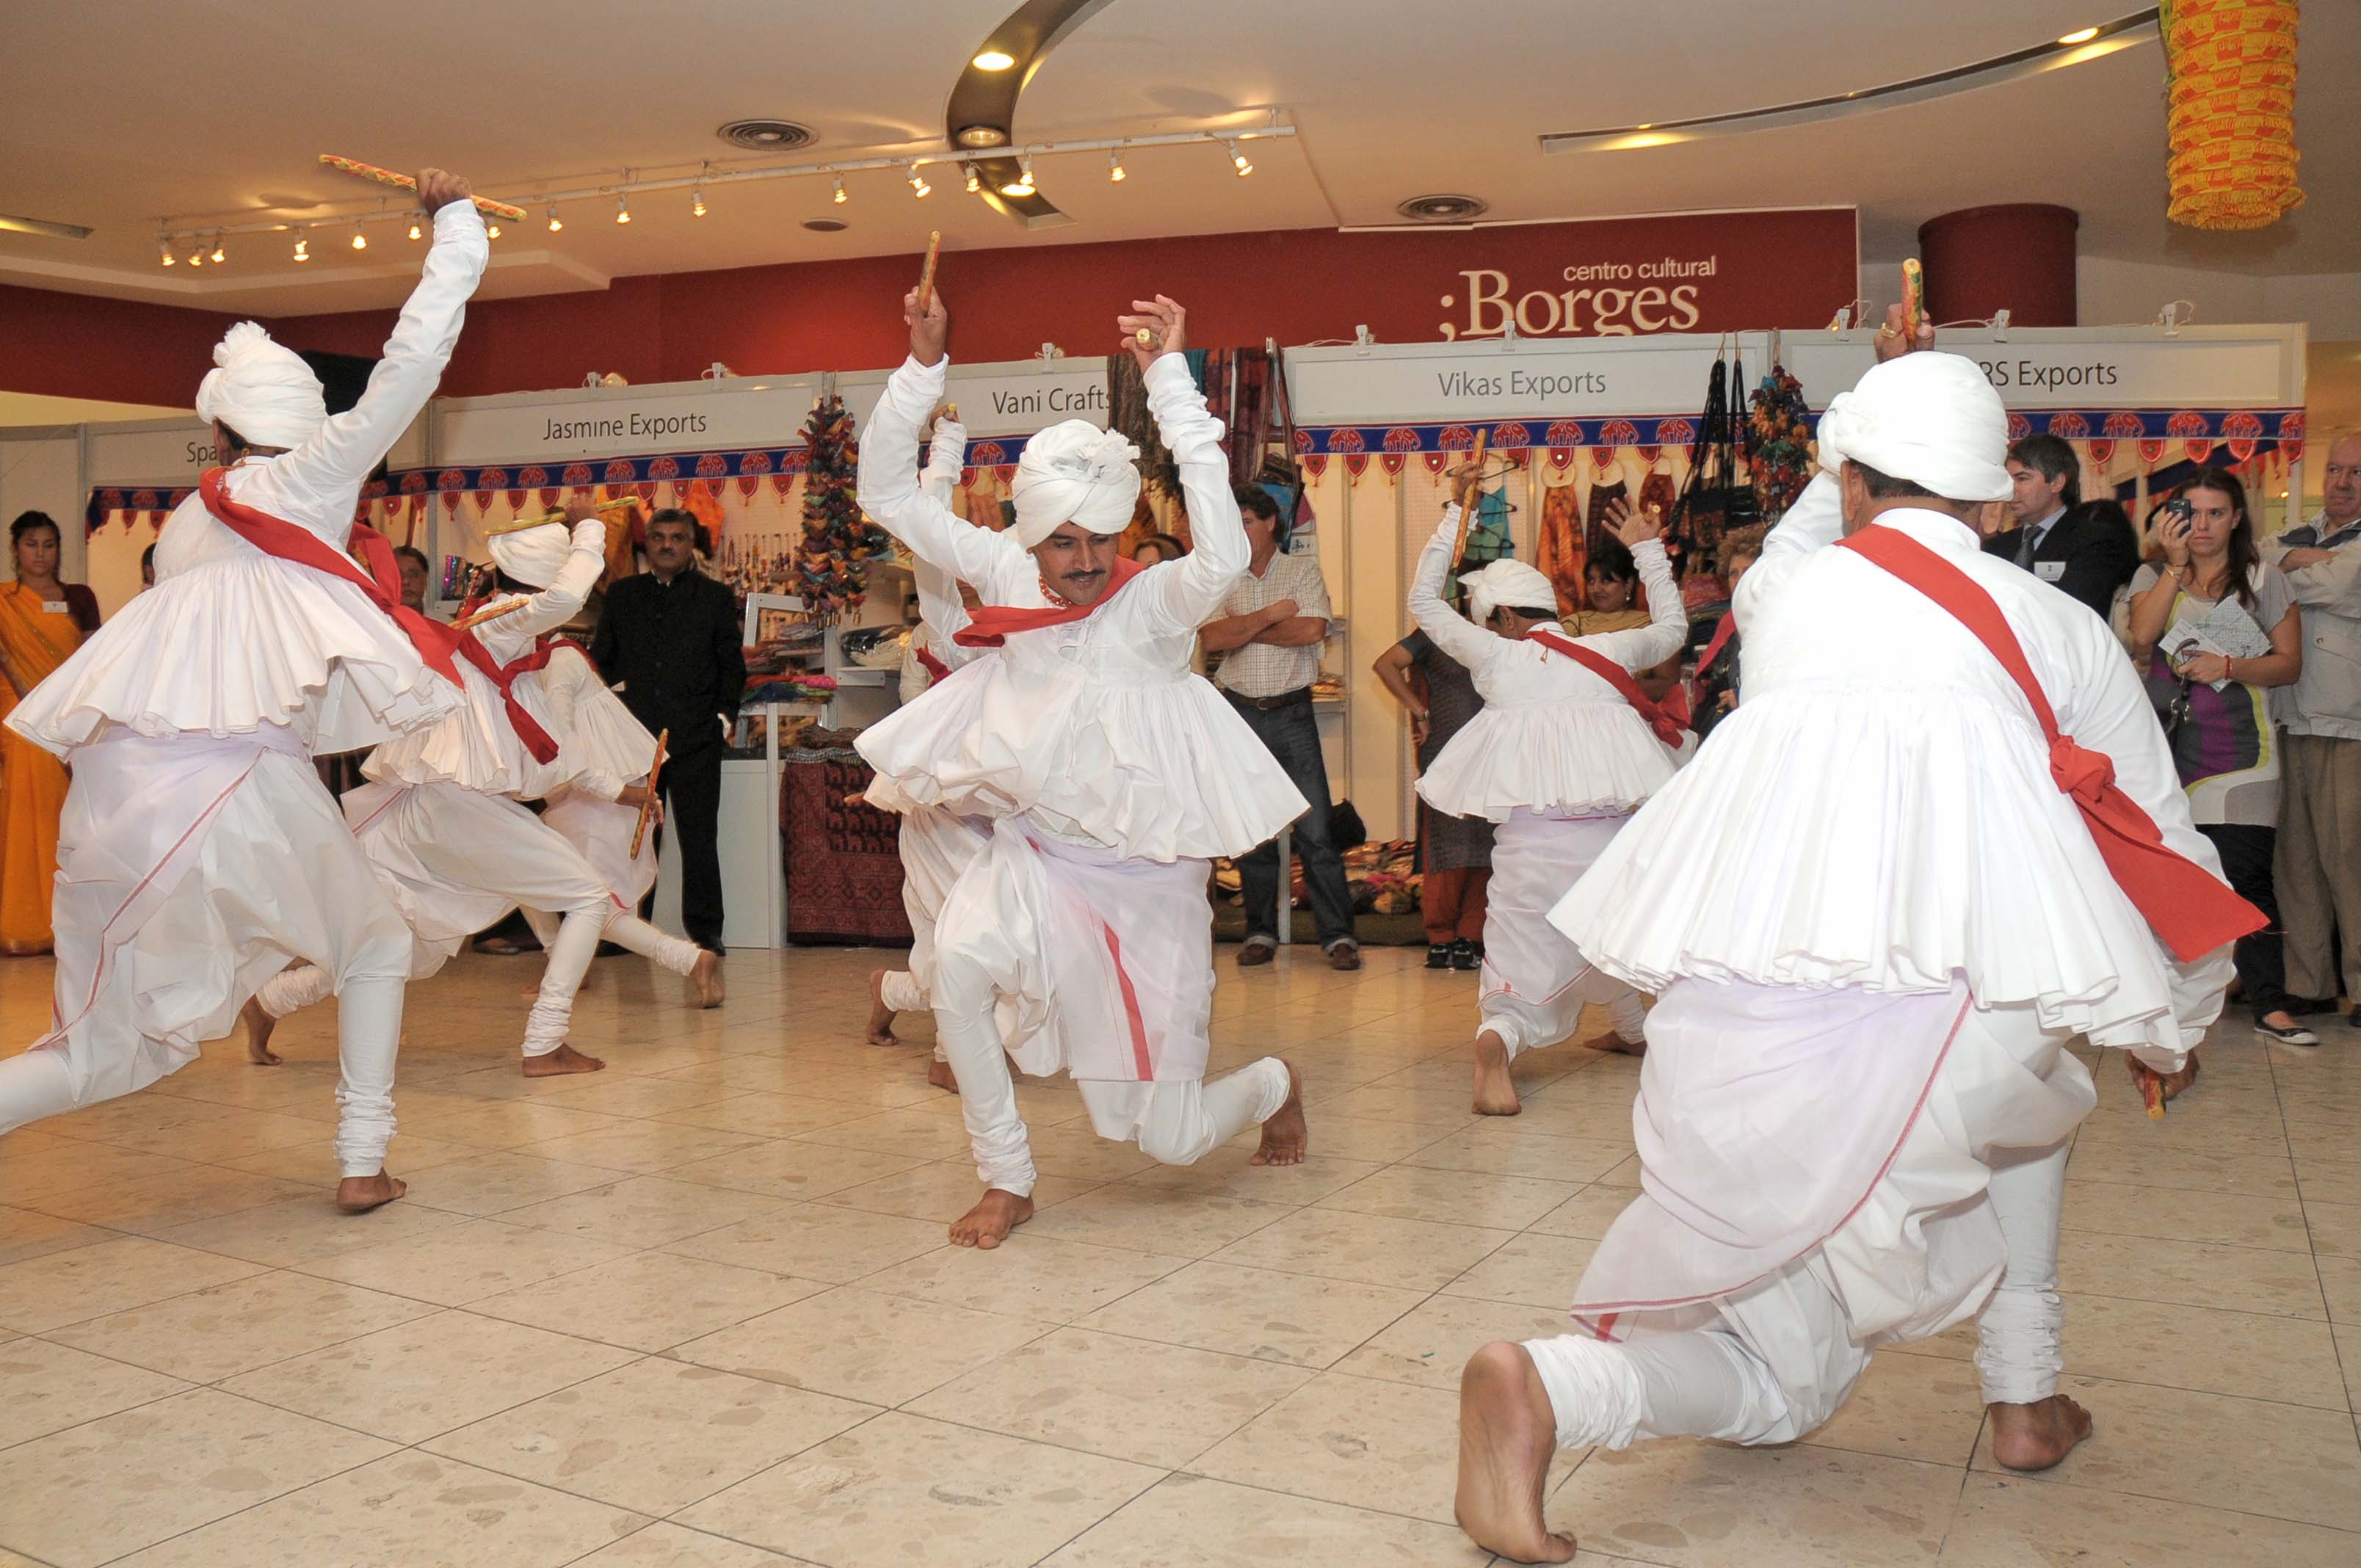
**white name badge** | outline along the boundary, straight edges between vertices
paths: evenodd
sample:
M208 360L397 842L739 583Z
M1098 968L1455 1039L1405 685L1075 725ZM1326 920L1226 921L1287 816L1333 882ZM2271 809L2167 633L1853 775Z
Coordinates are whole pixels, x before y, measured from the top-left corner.
M2068 564L2057 561L2035 562L2034 568L2038 578L2042 581L2054 584L2061 580Z
M61 601L44 601L42 607L43 612L48 614L61 615L70 613L70 605Z

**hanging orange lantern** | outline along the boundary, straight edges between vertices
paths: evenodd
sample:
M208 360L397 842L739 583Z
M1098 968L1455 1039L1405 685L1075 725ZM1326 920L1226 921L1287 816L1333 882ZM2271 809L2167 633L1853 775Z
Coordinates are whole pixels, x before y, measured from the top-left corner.
M2305 201L2296 181L2299 155L2292 143L2299 0L2166 0L2159 11L2168 63L2169 219L2198 229L2235 230L2266 227Z

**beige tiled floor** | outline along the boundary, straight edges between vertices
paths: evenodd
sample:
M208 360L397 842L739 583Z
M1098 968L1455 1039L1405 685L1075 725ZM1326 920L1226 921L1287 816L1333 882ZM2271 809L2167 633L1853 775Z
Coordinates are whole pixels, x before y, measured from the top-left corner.
M0 1138L0 1564L456 1563L496 1568L1221 1568L1258 1562L1482 1567L1450 1520L1457 1366L1476 1344L1554 1332L1581 1266L1637 1182L1627 1127L1636 1064L1564 1047L1521 1063L1529 1110L1513 1123L1469 1116L1463 1058L1474 985L1385 951L1355 978L1297 960L1221 977L1218 1064L1283 1050L1310 1087L1313 1159L1291 1171L1248 1168L1251 1136L1182 1171L1094 1138L1068 1084L1026 1087L1041 1179L1038 1218L996 1255L946 1248L941 1230L975 1195L955 1102L924 1084L926 1020L894 1051L861 1041L868 953L735 954L722 1014L681 1011L678 984L625 959L597 966L574 1036L611 1064L598 1077L528 1082L509 1063L531 960L464 959L412 992L392 1168L413 1184L405 1202L356 1220L329 1206L333 1009L289 1024L281 1069L248 1068L235 1042L144 1093ZM1584 1565L2026 1564L2289 1568L2361 1563L2361 1036L2330 1023L2328 1048L2299 1056L2225 1027L2193 1098L2161 1126L2141 1117L2114 1061L2070 1164L2062 1258L2074 1389L2098 1419L2094 1441L2040 1479L1993 1468L1965 1332L1883 1355L1839 1417L1799 1445L1756 1452L1686 1442L1560 1456L1549 1512L1582 1537ZM45 962L0 966L0 1040L28 1037L47 1015Z

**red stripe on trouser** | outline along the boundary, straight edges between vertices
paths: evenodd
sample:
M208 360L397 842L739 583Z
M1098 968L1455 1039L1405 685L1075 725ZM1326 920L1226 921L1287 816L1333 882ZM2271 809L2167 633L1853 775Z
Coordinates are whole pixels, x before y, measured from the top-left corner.
M1120 941L1112 927L1101 924L1124 1003L1138 1079L1143 1081L1153 1081L1155 1075L1149 1056L1143 1018L1136 991L1122 959Z

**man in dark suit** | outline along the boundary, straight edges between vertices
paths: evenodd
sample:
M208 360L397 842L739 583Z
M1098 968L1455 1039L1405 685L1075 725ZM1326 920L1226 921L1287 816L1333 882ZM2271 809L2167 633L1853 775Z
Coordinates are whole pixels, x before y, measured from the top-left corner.
M2006 465L2015 485L2015 496L2008 504L2013 526L1984 538L1983 552L2010 559L2108 619L2115 595L2138 569L2138 541L2118 514L2081 511L2080 463L2070 444L2057 436L2037 433L2016 442L2008 448Z
M688 511L666 508L652 513L646 531L647 572L620 579L609 586L590 652L594 662L609 683L620 683L622 701L651 732L670 731L661 781L668 828L678 834L682 866L682 918L687 936L704 948L721 953L724 910L717 846L719 801L726 725L738 709L747 678L736 604L729 587L697 571L694 554L698 525Z

